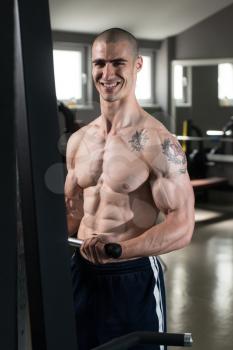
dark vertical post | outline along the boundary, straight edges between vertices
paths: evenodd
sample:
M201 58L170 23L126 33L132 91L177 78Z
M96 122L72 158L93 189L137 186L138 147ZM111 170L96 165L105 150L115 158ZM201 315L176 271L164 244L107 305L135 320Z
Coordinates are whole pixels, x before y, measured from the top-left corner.
M15 153L14 130L14 82L13 78L14 64L14 53L13 48L14 42L13 38L14 30L13 14L14 6L13 0L9 0L1 3L0 20L1 45L0 66L1 75L0 94L1 98L0 105L1 134L0 141L1 159L0 182L1 189L0 194L1 198L0 203L0 230L1 234L0 251L0 274L1 278L0 293L0 345L1 349L7 349L16 350L16 289L16 176Z
M53 192L46 182L47 173L53 173L53 182L64 183L62 168L62 161L57 145L59 135L55 92L53 72L52 45L48 1L42 0L35 2L28 0L16 0L15 20L16 24L16 113L17 135L17 155L19 171L19 177L26 266L31 328L32 348L40 350L62 350L66 349L77 350L73 304L72 300L71 285L65 216L64 197ZM56 172L53 171L55 165Z

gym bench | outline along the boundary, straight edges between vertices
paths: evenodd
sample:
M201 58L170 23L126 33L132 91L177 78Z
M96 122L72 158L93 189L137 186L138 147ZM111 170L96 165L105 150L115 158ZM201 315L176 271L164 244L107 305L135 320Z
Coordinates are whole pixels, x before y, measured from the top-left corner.
M195 190L203 189L214 188L219 186L220 185L224 185L228 183L228 182L227 178L223 177L212 177L208 178L196 179L191 180L191 183L195 192Z

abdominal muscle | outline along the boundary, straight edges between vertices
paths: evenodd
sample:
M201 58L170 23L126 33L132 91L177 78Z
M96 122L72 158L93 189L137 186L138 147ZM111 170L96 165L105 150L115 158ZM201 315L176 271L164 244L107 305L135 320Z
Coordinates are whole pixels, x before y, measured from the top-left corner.
M112 191L105 183L95 185L84 190L84 215L80 224L78 232L78 238L83 240L94 237L100 234L110 235L113 242L115 237L117 242L127 240L135 237L141 234L155 224L158 216L158 210L155 206L152 199L148 185L146 183L141 186L137 190L130 193L121 193Z

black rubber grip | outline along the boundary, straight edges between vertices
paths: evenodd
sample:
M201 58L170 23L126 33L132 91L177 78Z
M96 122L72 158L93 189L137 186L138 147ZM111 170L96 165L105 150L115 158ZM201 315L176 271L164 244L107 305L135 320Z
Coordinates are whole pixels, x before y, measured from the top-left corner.
M120 257L122 253L122 248L120 244L116 243L107 243L104 248L105 248L105 252L108 257L114 258L116 259Z
M179 346L191 346L192 344L191 334L175 334L167 333L145 332L133 332L110 341L91 350L127 350L133 348L137 345L146 344L156 345ZM187 335L190 337L189 341L186 340Z

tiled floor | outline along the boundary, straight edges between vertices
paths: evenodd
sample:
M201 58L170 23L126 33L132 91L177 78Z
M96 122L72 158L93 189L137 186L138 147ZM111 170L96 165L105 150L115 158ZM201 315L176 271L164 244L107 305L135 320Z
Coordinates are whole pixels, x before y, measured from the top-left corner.
M224 207L209 206L196 210L196 220L197 222L192 242L188 247L182 250L170 253L161 257L169 269L165 272L165 278L167 293L168 331L175 332L192 332L194 340L193 350L233 350L233 206Z

